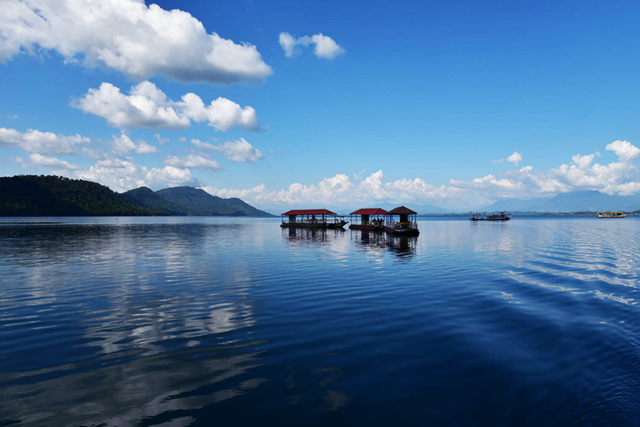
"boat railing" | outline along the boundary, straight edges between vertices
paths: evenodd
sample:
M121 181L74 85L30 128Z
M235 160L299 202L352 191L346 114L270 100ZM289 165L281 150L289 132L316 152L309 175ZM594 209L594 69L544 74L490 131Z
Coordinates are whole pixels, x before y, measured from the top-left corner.
M316 224L339 223L344 221L344 216L331 216L329 217L325 217L324 219L320 218L303 218L294 220L290 220L283 217L282 223L295 224Z
M387 221L385 224L386 227L392 229L418 229L417 222L407 221L409 222L391 221Z
M367 221L363 221L361 218L357 218L353 219L352 217L351 222L352 224L357 225L379 227L381 227L385 225L385 221L382 219L371 219Z
M295 220L285 220L281 221L284 223L295 224L320 224L328 222L326 220L318 219L297 219Z

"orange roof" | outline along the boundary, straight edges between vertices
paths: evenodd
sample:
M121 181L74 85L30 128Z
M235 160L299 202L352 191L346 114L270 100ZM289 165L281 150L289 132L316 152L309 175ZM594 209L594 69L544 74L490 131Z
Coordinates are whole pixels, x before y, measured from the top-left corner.
M383 209L379 208L363 208L365 209L360 209L351 213L350 215L383 215L387 214L387 211Z
M280 215L283 215L281 216L298 215L337 215L337 214L331 211L324 209L309 209L305 210L291 210Z
M406 214L410 214L417 215L417 214L418 213L403 206L402 206L395 208L387 213L387 214L392 215Z

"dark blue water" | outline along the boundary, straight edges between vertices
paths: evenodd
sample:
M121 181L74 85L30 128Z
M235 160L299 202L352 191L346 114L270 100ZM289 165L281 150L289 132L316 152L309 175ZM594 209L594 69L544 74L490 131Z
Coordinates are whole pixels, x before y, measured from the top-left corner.
M459 220L422 220L418 239L401 239L355 231L281 230L278 219L203 218L118 218L0 219L0 425L172 426L247 425L484 425L505 426L576 425L627 426L640 424L640 318L637 304L640 261L640 219L551 218L516 218L506 223L475 223Z

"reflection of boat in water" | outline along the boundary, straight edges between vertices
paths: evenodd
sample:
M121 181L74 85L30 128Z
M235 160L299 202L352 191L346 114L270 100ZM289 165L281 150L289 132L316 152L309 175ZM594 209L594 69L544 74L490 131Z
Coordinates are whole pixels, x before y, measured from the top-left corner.
M356 229L351 231L351 239L356 245L365 249L369 252L376 252L380 254L386 251L388 251L400 257L410 256L415 255L417 242L417 237L399 237L386 233L381 233L369 230L360 230Z
M598 212L597 215L598 218L624 218L628 215L622 211L616 212L606 211L608 212Z
M327 244L338 238L347 231L342 228L334 229L311 227L288 227L282 229L283 236L291 243Z
M289 228L293 227L298 228L341 228L348 223L343 216L340 216L333 212L325 209L308 209L306 210L291 210L282 214L281 213L282 219L281 227L285 228Z
M385 225L384 216L388 213L386 210L379 208L366 208L355 211L350 214L351 220L351 224L348 228L352 229L370 231L384 231ZM356 218L354 221L354 215Z
M386 213L388 219L385 224L385 231L389 234L400 237L415 237L419 235L419 232L416 219L418 213L403 206L400 206ZM395 215L399 215L399 221L394 221L393 218Z
M400 257L403 257L415 254L416 250L417 238L415 237L396 237L394 236L389 239L388 244L388 249Z
M476 221L506 221L511 219L511 216L505 211L494 214L481 213L477 212L472 214L469 220Z
M324 239L326 236L326 230L322 229L314 228L294 228L292 227L287 229L287 235L291 238L309 238L314 239L319 238Z
M336 229L307 227L289 227L285 228L281 228L282 239L287 245L293 248L309 248L330 247L334 245L337 247L342 247L347 231L343 228Z
M358 246L383 248L387 245L388 236L384 233L379 233L369 230L356 230L351 232L351 240L354 240Z

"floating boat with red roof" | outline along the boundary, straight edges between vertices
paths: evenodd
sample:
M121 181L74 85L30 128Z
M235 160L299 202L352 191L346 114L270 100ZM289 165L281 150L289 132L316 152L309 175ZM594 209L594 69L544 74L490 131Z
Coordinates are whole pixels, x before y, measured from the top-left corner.
M291 210L282 214L281 213L282 219L281 227L286 228L294 227L307 228L341 228L349 222L344 220L344 216L340 216L333 212L326 209L307 209L305 210Z
M390 235L403 237L411 237L418 236L419 232L417 222L417 212L402 206L395 208L385 214L386 219L384 230ZM394 216L398 216L399 220L395 221Z
M371 231L384 231L385 227L385 216L388 212L386 210L379 208L364 208L350 213L350 221L351 223L349 227L351 229Z

